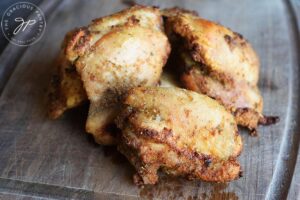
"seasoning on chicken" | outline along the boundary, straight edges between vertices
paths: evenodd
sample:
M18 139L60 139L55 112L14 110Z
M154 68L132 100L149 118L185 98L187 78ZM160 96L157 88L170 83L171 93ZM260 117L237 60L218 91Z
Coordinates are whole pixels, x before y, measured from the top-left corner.
M75 66L81 78L91 104L89 114L86 125L86 131L94 135L96 142L107 145L116 143L114 135L111 131L113 126L112 120L119 111L118 109L121 96L130 88L140 86L151 86L157 84L170 51L170 46L167 38L163 31L162 18L159 9L151 7L137 6L133 7L112 15L94 20L91 24L86 27L80 28L73 34L66 47L66 56Z
M137 173L134 177L135 184L156 184L158 180L157 170L161 170L168 174L175 176L182 176L192 179L198 179L206 181L225 182L238 178L241 173L240 165L236 159L242 151L242 140L240 136L233 116L221 105L216 101L205 95L179 88L165 87L142 87L132 89L129 91L123 103L123 109L116 121L117 126L122 130L122 137L121 142L118 146L119 150L124 154L136 169Z
M176 59L177 67L181 74L181 80L185 88L207 95L217 100L235 115L235 119L239 125L246 127L251 130L251 134L256 134L257 125L266 121L274 123L279 119L275 117L269 117L267 121L262 113L263 107L263 100L257 87L259 72L259 60L255 52L249 43L239 34L234 32L229 29L218 24L198 17L195 13L174 8L176 9L169 9L164 11L166 32L171 42L172 48L174 52L171 58Z

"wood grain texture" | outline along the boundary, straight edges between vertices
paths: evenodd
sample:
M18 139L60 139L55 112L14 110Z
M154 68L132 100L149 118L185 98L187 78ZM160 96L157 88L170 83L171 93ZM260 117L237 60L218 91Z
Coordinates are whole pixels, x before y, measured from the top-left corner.
M290 14L291 19L294 23L295 34L296 40L295 39L296 46L298 43L298 48L296 49L295 54L299 54L300 50L300 45L299 47L300 41L300 1L294 0L289 0L288 4L290 11L291 16ZM298 144L298 148L294 148L297 153L297 157L295 169L292 180L290 188L288 195L288 199L292 199L291 200L295 199L299 200L300 198L300 149ZM297 67L299 71L300 65L300 59L299 55L296 55L297 63ZM298 143L299 143L299 135L300 131L298 128L298 131L294 133L298 135ZM299 123L299 117L294 121Z
M269 127L259 127L259 137L250 137L246 132L241 131L244 142L244 149L240 159L244 172L244 177L236 181L226 184L215 184L163 177L159 185L140 188L133 185L131 178L134 171L123 156L118 153L114 148L104 148L93 143L84 130L84 125L87 113L87 105L71 111L57 121L52 121L46 118L46 98L45 93L53 67L54 60L58 53L59 47L65 33L70 29L87 24L91 19L112 13L127 7L122 1L100 0L83 1L75 0L65 0L49 17L46 32L42 39L35 45L27 48L22 57L15 64L15 69L5 86L0 99L0 194L12 199L17 193L21 196L30 196L34 198L81 199L231 199L283 199L288 195L291 200L299 196L299 163L294 177L289 195L289 188L297 156L297 150L300 142L296 142L299 124L298 118L299 108L299 59L296 27L292 15L288 14L290 7L281 0L263 0L254 2L250 0L200 0L178 0L152 1L142 0L136 2L148 5L157 5L163 8L177 6L198 11L201 16L221 23L244 35L253 45L261 59L261 73L259 85L265 101L264 113L271 115L279 115L281 119L280 123Z

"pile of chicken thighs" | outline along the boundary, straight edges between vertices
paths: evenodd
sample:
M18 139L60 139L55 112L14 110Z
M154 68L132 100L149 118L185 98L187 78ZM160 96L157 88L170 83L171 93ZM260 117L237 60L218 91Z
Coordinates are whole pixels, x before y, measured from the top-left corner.
M144 6L135 6L112 15L93 20L88 26L74 29L66 34L49 90L49 116L54 119L59 117L67 110L88 102L90 106L85 130L92 135L97 143L104 145L116 145L119 151L126 156L137 172L133 180L138 185L158 183L158 169L170 175L215 182L224 182L233 180L241 176L241 167L237 160L242 150L243 143L238 131L237 125L248 128L251 134L255 135L259 124L266 125L278 122L278 117L267 117L263 115L263 100L257 85L259 74L259 60L254 50L244 37L219 24L201 18L193 12L176 8L161 10L157 8Z

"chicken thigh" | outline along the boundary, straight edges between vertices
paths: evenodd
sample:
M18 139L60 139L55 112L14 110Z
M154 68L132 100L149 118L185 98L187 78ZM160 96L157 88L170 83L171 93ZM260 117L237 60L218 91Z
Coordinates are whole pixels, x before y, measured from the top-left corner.
M119 111L119 104L121 96L128 90L133 87L142 86L152 86L157 84L162 73L162 69L166 62L170 51L170 46L167 38L163 31L162 18L159 9L151 7L137 6L133 7L109 16L94 20L91 24L76 31L68 42L66 48L66 55L69 61L74 64L83 82L83 85L91 104L86 126L86 130L95 137L96 142L106 145L115 144L116 142L114 135L111 131L113 128L112 120Z
M210 181L223 182L235 179L239 176L241 171L240 166L236 158L241 153L242 147L242 140L240 136L233 116L221 105L216 101L207 96L191 91L174 87L142 87L132 89L128 92L127 96L123 102L123 108L121 114L117 117L116 122L117 126L122 130L122 138L118 148L124 154L137 170L134 180L136 184L156 184L158 180L157 170L161 170L173 176L184 176L190 179L198 179L206 181Z
M176 60L176 67L180 72L180 78L185 88L210 96L218 101L234 114L236 120L239 125L249 128L252 134L256 133L257 124L267 122L262 113L263 105L263 100L257 87L259 72L259 60L255 52L249 43L240 35L221 25L198 17L195 13L174 8L176 9L172 9L164 10L166 31L171 43L174 55L170 58ZM269 118L268 122L275 122L278 118Z

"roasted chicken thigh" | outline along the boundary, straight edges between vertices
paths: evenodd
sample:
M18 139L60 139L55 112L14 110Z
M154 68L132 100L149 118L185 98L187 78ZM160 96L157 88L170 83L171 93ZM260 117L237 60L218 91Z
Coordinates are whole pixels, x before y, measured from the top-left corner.
M66 48L66 55L69 61L74 64L83 82L83 85L91 104L86 126L86 131L94 135L96 142L107 145L116 143L115 138L111 132L112 120L119 111L119 101L121 96L130 88L140 86L152 86L157 84L161 75L163 66L166 62L170 50L170 46L168 40L163 31L162 18L159 9L151 7L137 6L133 7L109 16L94 20L91 24L76 31L68 42Z
M190 179L199 179L207 181L225 182L235 179L239 176L241 171L240 166L236 158L240 153L242 149L242 139L238 132L237 126L233 117L225 108L216 101L205 95L179 88L165 87L141 87L130 90L123 102L123 108L121 113L116 120L116 124L122 131L122 138L118 148L129 160L137 170L134 180L136 184L155 184L158 180L157 171L160 169L168 174L176 176L184 176Z
M249 128L253 134L255 134L258 123L264 123L266 120L262 113L263 105L263 100L257 87L259 72L259 60L255 52L249 43L240 35L221 25L198 17L195 13L174 8L176 9L172 9L164 10L166 31L172 45L173 55L171 58L176 60L176 67L181 75L180 78L185 88L210 96L218 101L234 114L236 120L239 125ZM269 122L278 120L275 118L270 118Z

